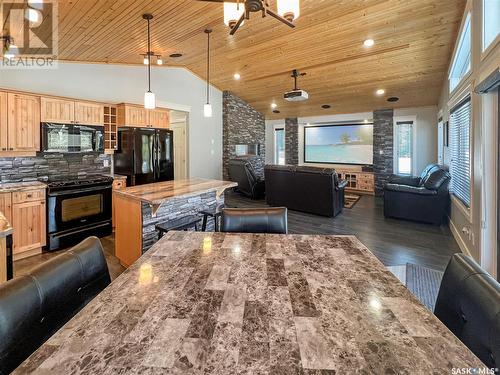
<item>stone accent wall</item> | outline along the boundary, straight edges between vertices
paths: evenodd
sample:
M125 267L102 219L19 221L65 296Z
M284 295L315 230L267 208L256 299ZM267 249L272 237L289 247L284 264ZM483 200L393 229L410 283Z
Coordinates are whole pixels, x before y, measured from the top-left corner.
M109 155L87 154L43 154L41 153L34 157L0 158L0 182L28 181L39 180L45 180L49 177L65 175L79 175L91 174L110 173L111 160ZM108 162L108 167L103 166L106 159Z
M249 157L248 160L254 168L257 175L263 177L264 173L265 155L265 118L263 114L257 111L251 106L228 90L223 93L223 175L224 179L229 179L228 166L229 159L236 158L235 151L235 145L242 144L260 144L260 156Z
M157 212L155 217L152 216L152 210L150 204L142 203L143 228L142 233L142 249L143 253L150 249L158 240L158 233L155 228L155 225L161 222L177 220L187 216L197 215L200 211L205 210L214 209L219 205L224 204L224 197L223 193L217 201L216 192L211 192L195 196L189 197L183 197L170 200L160 207ZM207 230L214 231L214 219L209 217L207 223Z
M383 188L388 179L393 173L393 150L394 146L393 131L393 109L383 109L373 111L374 131L373 165L375 176L375 193L379 196L383 195Z
M285 118L285 160L286 164L291 165L299 165L299 152L298 119L296 118Z

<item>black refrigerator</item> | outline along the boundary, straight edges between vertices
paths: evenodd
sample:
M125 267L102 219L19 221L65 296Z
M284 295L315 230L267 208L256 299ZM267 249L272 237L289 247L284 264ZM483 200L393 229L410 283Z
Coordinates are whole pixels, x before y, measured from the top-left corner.
M173 151L173 131L162 129L125 127L118 129L118 146L114 156L114 171L115 173L127 176L127 186L132 186L170 180L174 180Z

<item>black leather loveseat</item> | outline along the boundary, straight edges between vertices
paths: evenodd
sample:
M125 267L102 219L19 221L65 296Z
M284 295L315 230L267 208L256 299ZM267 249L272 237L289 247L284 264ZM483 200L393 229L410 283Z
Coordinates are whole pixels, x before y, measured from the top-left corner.
M345 181L340 181L334 168L322 168L306 166L289 166L265 165L265 171L266 193L267 204L271 206L282 206L292 210L300 211L324 216L333 217L341 213L344 205L344 195Z
M256 174L251 164L247 160L241 159L231 159L229 162L228 169L230 180L238 183L237 191L253 199L263 198L265 194L265 183Z
M451 178L448 171L436 164L432 164L427 166L419 177L393 176L384 187L384 213L385 217L391 217L429 223L437 225L441 224L445 215L449 202L449 185Z

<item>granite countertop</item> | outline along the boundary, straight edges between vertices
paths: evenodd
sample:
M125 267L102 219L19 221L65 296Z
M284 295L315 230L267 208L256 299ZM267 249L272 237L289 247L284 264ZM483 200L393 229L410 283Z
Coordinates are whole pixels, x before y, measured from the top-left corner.
M5 237L13 233L13 229L11 225L4 215L0 211L0 238L1 238Z
M124 189L115 191L115 194L132 199L141 201L153 205L159 205L168 200L175 198L199 195L204 193L217 191L220 195L225 189L237 186L236 182L196 178L189 178L191 179L178 180L154 183L143 185L128 187Z
M28 182L20 182L4 183L0 183L0 193L8 192L21 191L25 191L48 188L46 187L48 186L44 183L39 181L32 181Z
M372 255L355 237L347 236L235 234L191 232L170 232L22 364L14 373L69 374L299 374L449 374L452 368L484 368L483 364Z

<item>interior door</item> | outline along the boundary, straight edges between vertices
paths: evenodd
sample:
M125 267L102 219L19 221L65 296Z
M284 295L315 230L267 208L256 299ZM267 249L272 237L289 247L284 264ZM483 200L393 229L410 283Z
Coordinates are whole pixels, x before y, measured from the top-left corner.
M135 163L135 185L151 183L155 182L155 151L156 133L154 129L136 129L134 161Z
M156 131L158 135L157 142L157 168L158 168L156 176L158 181L166 181L174 179L173 161L173 132L165 130Z
M187 178L187 161L186 128L186 122L180 123L174 123L170 125L170 129L173 131L174 159L174 177L176 180L183 179Z

